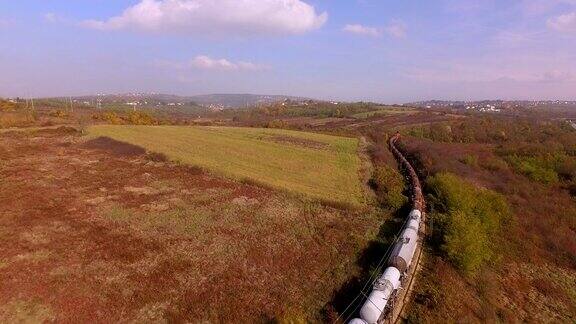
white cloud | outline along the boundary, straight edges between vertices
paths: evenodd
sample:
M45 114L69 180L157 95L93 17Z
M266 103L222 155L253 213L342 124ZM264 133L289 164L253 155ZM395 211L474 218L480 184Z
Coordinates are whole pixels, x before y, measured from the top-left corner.
M521 3L522 9L525 14L534 16L537 15L541 15L551 11L555 8L562 5L576 5L576 0L523 0Z
M379 28L366 26L359 24L349 24L345 26L342 30L349 33L373 37L380 37L384 34L388 35L395 38L402 38L406 37L406 28L405 24L401 21L397 20L393 20L389 25L383 28Z
M64 19L59 15L55 13L51 12L47 13L46 12L43 16L45 22L51 23L55 23L64 22Z
M149 32L177 33L195 35L227 35L244 36L274 34L301 34L321 27L328 19L327 13L318 14L314 7L300 0L141 0L139 3L126 9L121 15L104 20L91 20L83 22L84 26L100 30L121 30L125 29Z
M190 63L191 67L199 69L212 70L249 70L251 71L260 70L264 68L263 66L254 63L248 62L232 62L226 59L214 59L208 56L202 55L195 57Z
M394 20L392 23L385 27L385 30L387 34L393 37L398 38L405 38L407 34L406 30L406 26L402 21L398 20Z
M547 22L548 27L554 30L565 33L576 33L576 12L573 12L565 14L552 18L550 18Z
M374 37L378 37L382 35L382 31L377 28L365 26L358 24L347 24L349 25L344 26L343 31L350 33Z
M156 61L155 64L158 67L182 70L193 69L201 70L224 71L257 71L268 70L267 66L250 62L240 61L235 62L222 58L214 58L204 55L198 55L188 62Z

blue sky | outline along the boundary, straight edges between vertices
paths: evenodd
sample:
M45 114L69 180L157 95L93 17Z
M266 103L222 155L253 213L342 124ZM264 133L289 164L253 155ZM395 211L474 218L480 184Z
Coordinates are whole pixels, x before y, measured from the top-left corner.
M0 0L0 96L54 96L100 93L157 92L187 95L214 93L256 93L296 95L339 100L371 100L390 103L430 99L576 99L576 0L439 0L433 1L349 0L58 0Z

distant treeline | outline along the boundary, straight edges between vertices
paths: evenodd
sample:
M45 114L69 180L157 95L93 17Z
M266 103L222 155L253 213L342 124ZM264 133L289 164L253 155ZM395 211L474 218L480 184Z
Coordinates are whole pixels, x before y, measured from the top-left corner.
M362 102L354 103L339 103L311 101L303 102L288 102L277 103L267 106L243 109L225 110L220 114L239 120L271 118L310 117L317 118L339 118L350 117L355 114L374 111L387 107L379 104Z

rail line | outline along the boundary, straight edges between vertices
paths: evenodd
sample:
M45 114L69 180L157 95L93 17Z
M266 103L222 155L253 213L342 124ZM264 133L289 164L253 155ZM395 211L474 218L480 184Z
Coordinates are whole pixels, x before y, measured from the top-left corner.
M396 323L406 317L406 306L412 297L417 275L421 267L421 262L423 254L423 240L426 231L425 214L426 205L420 181L415 170L403 154L396 146L401 134L398 133L391 137L389 143L390 149L397 160L410 185L412 210L408 216L401 234L394 244L392 252L388 259L387 268L379 279L374 282L372 292L367 298L359 313L360 317L352 320L349 324L369 324Z

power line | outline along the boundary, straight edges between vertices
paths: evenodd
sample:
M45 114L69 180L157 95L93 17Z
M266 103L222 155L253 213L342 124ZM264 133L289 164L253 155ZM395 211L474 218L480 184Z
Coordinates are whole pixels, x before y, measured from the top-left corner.
M345 315L347 310L351 307L358 298L362 295L366 296L365 291L369 286L375 282L377 276L379 276L381 271L383 268L385 262L389 257L391 251L397 242L399 238L402 231L409 220L408 216L404 221L401 228L395 236L395 238L388 248L386 252L380 260L375 270L366 282L364 286L358 294L353 300L346 308L338 317L334 322L335 323ZM354 312L351 312L345 320L346 321L351 317L358 308L360 304L355 307Z
M406 225L409 221L411 217L406 217L402 226L400 230L396 235L396 237L392 244L388 248L387 252L379 262L377 268L366 283L364 287L352 302L348 306L343 313L339 315L335 322L339 320L351 306L359 297L361 295L365 295L365 290L370 283L374 284L374 276L379 274L381 272L384 260L388 259L391 248L395 245L403 230ZM368 301L378 308L369 298ZM344 320L347 321L353 313L352 313ZM354 310L355 312L359 305L357 305ZM416 190L412 187L412 191ZM410 181L410 178L406 179Z

